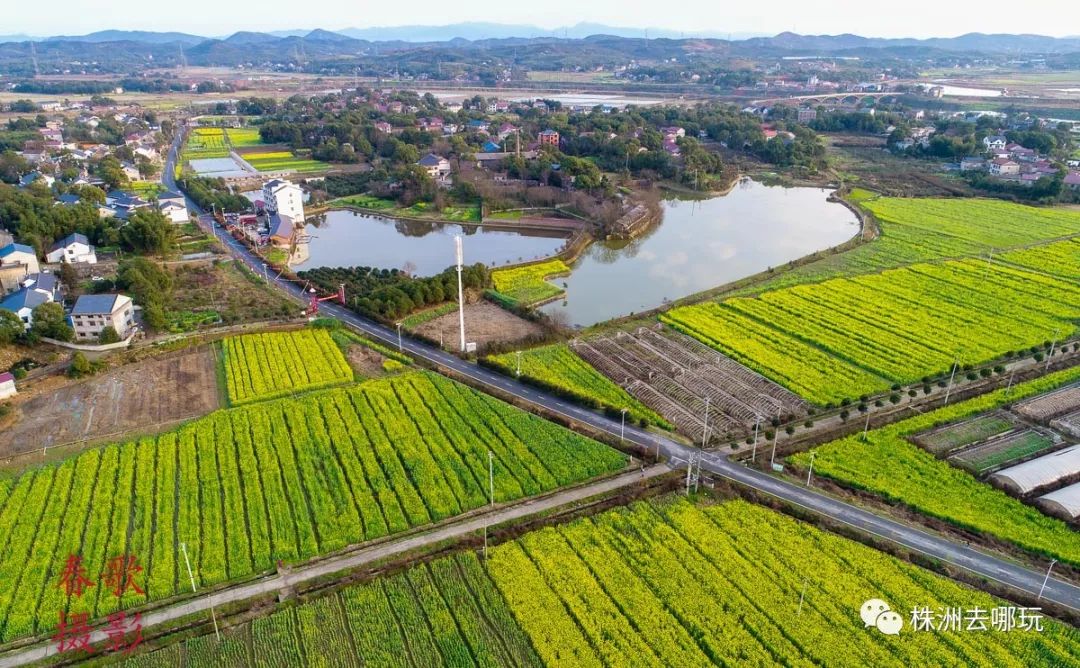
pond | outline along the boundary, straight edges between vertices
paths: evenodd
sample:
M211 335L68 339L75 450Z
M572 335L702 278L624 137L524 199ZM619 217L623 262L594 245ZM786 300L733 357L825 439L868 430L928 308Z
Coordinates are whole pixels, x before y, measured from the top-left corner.
M745 178L728 195L702 200L665 200L661 221L635 240L593 243L573 265L571 274L551 281L568 289L566 298L540 307L546 313L557 314L569 324L582 327L651 308L759 272L847 241L859 231L856 216L841 204L827 201L830 189L770 187ZM307 225L306 259L293 265L298 270L329 266L365 266L406 269L419 275L433 275L454 264L454 235L463 233L465 261L497 266L553 255L566 243L563 234L523 234L513 231L480 230L470 226L399 221L347 211L331 211Z
M302 270L320 267L365 266L402 269L421 276L434 275L453 265L455 261L454 235L463 234L464 259L467 264L480 262L494 267L549 256L559 251L565 242L565 235L536 233L527 236L514 231L483 230L472 226L394 220L342 210L334 210L308 221L305 232L311 237L302 253L306 252L307 260L292 263L295 269Z
M663 303L727 283L847 241L859 231L856 216L842 204L827 201L829 189L770 187L745 178L728 195L704 200L665 200L662 221L646 234L628 242L599 242L592 245L573 266L570 276L553 279L554 284L568 288L566 298L540 307L546 313L557 314L569 324L584 327L609 319L655 308Z

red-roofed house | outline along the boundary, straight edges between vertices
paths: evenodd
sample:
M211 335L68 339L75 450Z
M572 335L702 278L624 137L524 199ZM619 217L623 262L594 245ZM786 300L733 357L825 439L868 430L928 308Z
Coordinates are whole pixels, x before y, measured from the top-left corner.
M1080 190L1080 171L1069 171L1064 179L1064 185L1074 190Z

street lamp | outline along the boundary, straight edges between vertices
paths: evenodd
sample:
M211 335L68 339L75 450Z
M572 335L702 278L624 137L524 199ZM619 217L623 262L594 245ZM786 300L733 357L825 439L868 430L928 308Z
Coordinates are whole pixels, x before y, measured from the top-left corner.
M398 336L398 342L399 352L403 352L402 334L401 330L403 322L397 322L396 325Z
M620 440L621 444L624 440L625 430L625 419L628 408L622 408L620 412L621 414ZM520 376L520 370L519 373Z
M520 378L521 372L521 350L516 351L516 376Z
M808 473L807 479L806 486L809 487L811 480L812 473L813 469L814 459L817 453L811 450L811 455Z

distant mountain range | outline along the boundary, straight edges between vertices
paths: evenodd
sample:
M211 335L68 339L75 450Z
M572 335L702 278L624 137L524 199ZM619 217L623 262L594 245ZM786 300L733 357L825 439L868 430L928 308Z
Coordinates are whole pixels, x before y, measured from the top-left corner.
M802 35L786 32L773 36L758 34L711 31L683 32L653 28L646 29L618 27L592 23L583 23L556 29L543 29L535 26L477 22L437 26L416 25L388 27L273 31L263 33L242 31L227 37L210 37L177 32L106 30L79 36L34 37L23 34L0 35L0 42L85 42L89 43L122 42L197 45L213 38L235 44L248 40L264 41L270 38L290 38L346 44L350 41L436 43L458 40L478 41L498 39L562 38L577 39L598 35L632 38L694 39L712 39L738 42L746 46L779 49L787 51L826 52L871 48L925 47L953 51L1062 53L1080 50L1080 36L1059 38L1026 34L993 34L971 33L951 38L874 38L849 34L833 35Z

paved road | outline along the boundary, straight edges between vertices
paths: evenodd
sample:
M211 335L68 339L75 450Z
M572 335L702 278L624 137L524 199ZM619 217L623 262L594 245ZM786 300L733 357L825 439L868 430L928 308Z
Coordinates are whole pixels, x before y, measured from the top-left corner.
M144 614L141 619L142 629L172 622L191 615L208 614L212 607L277 594L285 589L326 576L337 574L444 541L478 533L486 527L540 514L593 498L671 472L670 468L663 464L650 467L643 472L633 471L506 505L489 512L480 512L433 529L390 540L346 554L211 594L204 595ZM46 643L27 648L0 657L0 668L12 668L38 662L58 653L56 643ZM91 633L91 643L109 640L104 630Z
M705 455L700 467L715 476L739 483L852 526L857 529L1027 593L1037 595L1042 587L1045 573L1020 566L1010 561L984 553L952 540L932 534L858 508L806 487L794 484L716 455ZM479 385L490 387L547 410L587 425L667 458L674 465L683 467L697 449L629 425L622 427L618 421L567 402L422 342L401 336L395 330L361 317L339 305L327 302L320 306L320 315L334 317L370 337L413 356L463 375ZM1044 599L1080 612L1080 587L1052 577L1046 583L1042 595ZM232 254L263 276L264 264L243 245L213 225L213 230ZM277 280L270 273L269 280L288 293L306 302L302 289L291 281ZM173 188L171 161L165 168L166 184Z

